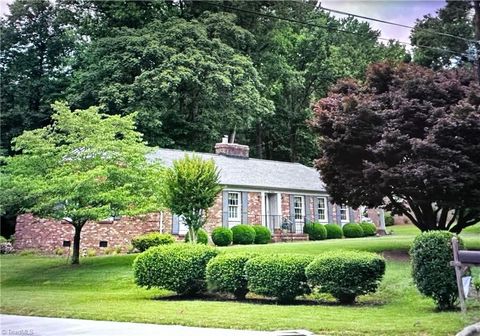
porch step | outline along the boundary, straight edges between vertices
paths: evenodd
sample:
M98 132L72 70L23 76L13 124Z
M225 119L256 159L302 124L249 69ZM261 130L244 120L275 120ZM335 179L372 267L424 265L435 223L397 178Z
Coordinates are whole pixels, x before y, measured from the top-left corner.
M272 241L275 242L282 242L301 241L308 241L309 239L307 234L299 233L276 233L272 235Z

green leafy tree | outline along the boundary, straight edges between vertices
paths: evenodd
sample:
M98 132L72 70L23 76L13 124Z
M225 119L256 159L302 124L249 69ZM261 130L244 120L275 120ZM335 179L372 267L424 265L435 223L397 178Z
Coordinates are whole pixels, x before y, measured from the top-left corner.
M165 206L175 214L183 217L189 230L189 242L197 242L197 231L204 226L207 218L207 210L214 205L217 196L222 189L219 183L219 173L213 160L204 160L200 157L195 155L191 156L186 155L185 158L174 161L173 166L165 171L164 183L165 183L163 198Z
M75 105L81 107L104 103L107 113L124 115L135 111L139 111L138 124L149 144L210 152L213 145L224 133L234 129L241 131L248 129L256 117L269 113L273 108L273 104L262 96L260 78L249 57L239 52L215 37L217 33L207 29L203 21L172 18L166 22L156 21L140 29L121 28L114 35L96 40L80 57L70 97ZM249 35L237 27L231 33ZM204 20L214 20L207 15Z
M54 103L53 125L25 132L13 140L13 148L17 151L17 155L5 158L5 163L1 168L2 178L5 183L0 196L3 205L15 202L22 205L21 211L30 212L40 216L66 220L74 226L74 238L72 264L79 264L80 238L81 231L86 222L104 219L114 215L131 215L156 211L160 208L161 178L161 168L158 164L147 162L146 155L149 150L143 142L141 134L135 130L134 123L135 114L124 117L101 115L97 106L72 112L64 103Z
M0 52L0 73L1 85L0 98L2 108L1 119L1 147L9 153L11 139L26 130L45 126L49 123L52 112L50 105L53 101L63 97L63 92L69 84L70 64L75 45L76 37L74 28L66 24L58 8L52 3L46 0L36 1L15 1L9 6L10 14L0 19L2 46Z
M475 48L469 40L474 40L474 27L471 12L473 7L471 1L457 1L447 0L445 7L438 10L435 16L429 14L418 20L412 30L410 38L414 46L418 46L415 50L413 59L415 63L435 69L456 65L460 65L474 60L474 56L473 51ZM452 35L464 38L465 40L437 34L436 32ZM421 46L426 46L431 48L422 48ZM478 42L476 48L480 48ZM452 51L457 54L452 54Z

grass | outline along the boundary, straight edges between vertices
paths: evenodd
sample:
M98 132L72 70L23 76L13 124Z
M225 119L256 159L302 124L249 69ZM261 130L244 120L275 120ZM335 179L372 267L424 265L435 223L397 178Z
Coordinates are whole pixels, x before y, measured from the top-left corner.
M412 283L409 261L388 260L385 278L378 292L361 298L356 306L339 306L330 299L322 297L317 303L303 302L293 305L277 305L272 302L260 304L254 300L243 302L193 299L187 300L174 297L167 298L170 293L159 290L148 290L136 287L133 281L131 265L135 255L84 258L78 268L67 265L64 258L54 257L8 255L0 258L1 295L0 300L2 313L138 322L262 330L297 329L307 329L320 334L337 335L451 335L473 321L479 321L480 303L470 300L468 314L464 317L458 312L436 312L432 301L419 295ZM232 247L223 248L228 253L246 250L264 253L295 253L316 254L333 249L355 248L372 251L398 249L406 251L413 237L412 227L393 227L395 234L387 237L315 242ZM480 247L480 238L475 231L463 234L469 248Z

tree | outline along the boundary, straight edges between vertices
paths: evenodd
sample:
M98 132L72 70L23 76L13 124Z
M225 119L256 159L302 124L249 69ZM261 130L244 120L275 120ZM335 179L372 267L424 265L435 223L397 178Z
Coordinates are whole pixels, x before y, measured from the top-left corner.
M2 179L4 183L0 195L2 205L15 203L23 205L21 211L30 212L36 215L69 221L74 227L74 236L72 264L79 264L80 238L81 231L86 222L104 219L114 215L131 215L156 211L160 208L161 168L158 164L147 162L146 155L150 149L143 144L141 134L135 130L134 123L135 115L122 116L107 116L99 113L98 107L91 107L85 110L72 111L63 103L54 103L53 125L25 132L13 140L13 148L17 151L17 155L5 158L5 165L1 166Z
M219 173L213 160L204 160L200 157L195 155L191 156L186 155L185 158L174 161L173 166L165 171L165 176L164 181L165 185L163 197L165 206L175 214L183 217L189 230L189 242L197 242L197 231L204 226L207 218L207 210L214 205L217 196L222 189L219 183Z
M12 138L20 134L25 130L44 126L49 123L52 112L50 105L54 100L63 98L63 92L69 83L69 63L75 47L76 36L74 29L63 21L62 16L57 7L47 0L36 1L15 1L10 6L10 15L0 19L2 34L2 47L0 52L1 104L2 108L1 119L1 146L4 151L10 152L10 142Z
M447 0L445 7L438 10L436 16L427 15L417 21L411 33L410 39L415 47L414 62L435 69L472 62L473 64L474 57L472 47L475 49L480 47L477 42L476 48L472 43L466 40L474 40L474 27L471 15L472 5L472 1L457 1ZM445 35L441 35L437 33L454 35L465 39L460 39ZM426 49L420 46L426 46ZM452 54L452 51L457 54Z
M325 98L320 100L315 107L315 118L312 123L319 137L322 151L316 163L329 192L337 204L347 203L354 208L363 205L373 207L382 206L399 214L405 214L421 231L446 230L457 233L480 220L480 160L478 142L480 135L480 86L475 82L473 74L464 69L445 70L436 72L419 66L403 64L399 66L382 63L370 67L364 84L349 80L340 81Z
M104 103L107 113L124 115L138 110L138 124L146 139L152 145L204 151L210 151L213 145L222 135L236 127L239 131L247 129L256 117L269 113L273 108L272 103L261 95L260 90L262 85L257 72L248 56L241 54L217 38L212 30L208 30L203 22L173 18L165 22L155 21L141 29L121 28L112 36L102 38L93 43L79 58L69 100L79 107ZM230 32L240 34L242 30L238 27Z

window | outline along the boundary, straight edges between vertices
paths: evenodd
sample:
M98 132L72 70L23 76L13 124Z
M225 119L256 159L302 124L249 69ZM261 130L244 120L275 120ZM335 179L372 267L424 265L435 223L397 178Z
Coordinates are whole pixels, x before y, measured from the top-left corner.
M304 206L303 197L301 196L294 196L294 210L295 220L303 220L304 218Z
M99 243L99 247L107 247L108 246L108 242L106 241L100 241Z
M240 194L236 192L229 192L228 195L228 219L234 221L240 221Z
M318 197L318 203L317 212L317 216L319 221L325 221L326 223L328 215L327 214L327 201L325 197Z
M349 217L348 208L346 205L341 205L340 208L340 220L343 222L347 222L349 221Z
M65 240L63 242L63 247L70 247L71 245L71 241Z

